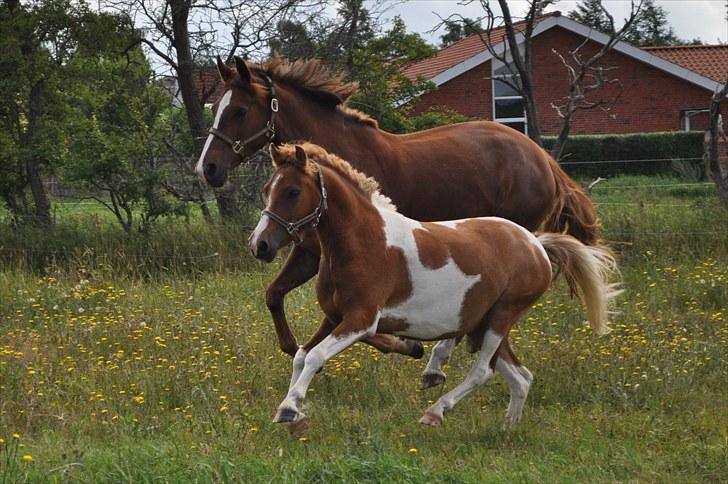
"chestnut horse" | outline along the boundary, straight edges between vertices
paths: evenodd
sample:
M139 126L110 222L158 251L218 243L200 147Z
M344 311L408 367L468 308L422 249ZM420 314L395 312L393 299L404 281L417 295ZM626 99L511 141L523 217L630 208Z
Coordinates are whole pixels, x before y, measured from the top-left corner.
M249 243L254 250L264 241L269 248L262 260L271 261L279 247L289 242L304 225L316 231L321 250L321 262L317 284L317 298L325 316L316 334L295 353L290 387L273 421L292 424L293 432L308 425L300 407L312 378L325 362L354 343L382 333L420 340L438 340L467 337L471 350L481 350L476 363L464 381L427 408L420 423L440 426L446 412L476 387L486 382L497 371L503 375L511 390L506 422L509 426L519 421L532 378L531 373L520 363L509 346L508 332L550 286L555 272L564 274L572 287L580 289L593 330L600 335L607 332L607 303L619 292L607 281L617 265L607 248L587 245L568 235L547 233L537 236L517 224L497 216L422 224L399 213L389 199L379 192L377 182L352 168L347 162L313 144L286 145L270 148L276 169L264 189L268 199L265 211Z
M402 213L417 220L429 221L493 215L511 220L533 231L542 227L549 232L567 232L587 244L595 244L599 237L599 227L594 206L581 189L546 152L523 134L502 125L488 121L468 122L405 135L383 132L374 120L345 106L346 99L356 91L356 84L342 82L316 60L288 62L278 57L263 65L251 65L236 57L236 69L229 67L218 59L218 71L224 83L224 94L213 107L214 122L196 167L197 173L216 188L226 183L229 171L266 144L305 140L313 142L353 163L355 168L378 181L384 194L392 199ZM320 249L313 236L293 248L282 271L266 291L266 303L272 315L281 349L293 356L298 346L286 320L283 303L285 295L314 276L319 268Z

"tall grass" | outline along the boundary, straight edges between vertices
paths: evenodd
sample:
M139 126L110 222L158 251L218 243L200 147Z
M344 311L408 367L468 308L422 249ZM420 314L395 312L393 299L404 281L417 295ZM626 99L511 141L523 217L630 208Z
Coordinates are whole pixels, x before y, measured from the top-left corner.
M672 180L632 178L611 180L593 191L603 217L605 236L620 252L626 293L610 323L615 331L600 339L590 333L582 309L559 281L514 329L511 346L536 377L521 422L515 432L501 429L509 392L501 377L472 393L447 415L443 429L432 429L415 423L429 403L466 376L474 357L458 347L448 367L445 389L416 390L424 361L382 355L360 344L336 357L315 377L308 399L311 428L302 439L290 439L285 429L270 422L289 382L291 360L279 352L262 293L283 262L264 267L250 258L243 242L248 233L234 234L195 222L162 224L145 242L126 237L109 227L79 236L71 222L58 224L59 235L30 233L27 247L19 236L3 232L2 246L18 250L0 270L0 482L602 482L724 482L728 480L727 417L728 275L727 215L709 191ZM286 308L294 331L302 339L313 332L321 316L311 283L289 295ZM130 254L171 255L176 265L163 266L150 258L133 267ZM186 267L182 256L199 256L225 248L225 256ZM34 258L32 247L43 253L62 247L73 256L52 259Z

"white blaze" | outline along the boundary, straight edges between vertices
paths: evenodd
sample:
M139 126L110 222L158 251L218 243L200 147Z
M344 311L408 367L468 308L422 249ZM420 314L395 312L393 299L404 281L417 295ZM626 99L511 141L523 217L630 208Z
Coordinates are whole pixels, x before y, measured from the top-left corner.
M249 243L251 250L255 253L257 249L258 240L261 234L265 231L269 224L270 220L269 215L263 214L260 219L250 239L250 243ZM279 172L273 180L270 188L269 192L272 196L275 188L282 176ZM270 210L270 201L272 197L270 197L266 206L266 210Z
M232 90L227 90L224 94L220 101L212 127L219 130L219 123L224 111L230 103L232 95ZM213 134L209 134L197 164L196 163L195 172L199 177L204 178L203 161L210 146L214 138Z

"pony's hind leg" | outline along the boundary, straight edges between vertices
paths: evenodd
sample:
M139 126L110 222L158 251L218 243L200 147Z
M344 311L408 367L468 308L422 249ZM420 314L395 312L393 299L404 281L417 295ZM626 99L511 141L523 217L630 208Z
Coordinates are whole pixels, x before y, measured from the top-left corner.
M478 359L464 381L452 390L441 397L431 406L426 410L419 422L424 424L436 426L441 425L444 418L444 413L452 408L464 397L472 391L476 387L485 383L493 374L493 370L490 363L497 351L503 339L503 335L489 328L485 334Z
M445 382L446 376L443 370L443 366L449 359L454 349L458 342L455 338L439 341L434 347L430 358L426 367L421 376L421 390L440 385Z
M523 409L533 378L529 370L520 363L513 353L509 345L508 338L504 338L503 342L498 352L495 367L496 371L502 374L508 384L510 391L510 400L506 416L505 427L510 428L514 427L521 419Z
M415 359L421 359L424 354L423 346L421 342L408 339L403 339L393 335L387 334L378 334L362 339L361 341L377 349L381 352L386 354L391 353L396 353L411 357Z

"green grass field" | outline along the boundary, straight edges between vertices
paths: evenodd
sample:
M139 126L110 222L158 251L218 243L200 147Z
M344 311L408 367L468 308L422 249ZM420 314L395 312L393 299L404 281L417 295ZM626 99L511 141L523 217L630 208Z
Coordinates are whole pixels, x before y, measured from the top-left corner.
M614 331L601 339L591 334L578 301L570 300L563 282L557 283L512 332L512 347L535 377L520 426L513 432L501 429L509 392L499 376L461 402L438 428L420 426L416 420L443 389L417 390L424 361L381 355L360 344L336 357L315 377L308 399L311 428L303 438L292 440L284 427L270 423L290 379L291 360L278 351L262 292L281 265L264 266L251 259L244 244L246 228L204 227L199 220L163 222L146 240L126 237L101 213L68 212L53 231L0 232L0 483L11 482L580 482L728 482L728 211L720 207L712 188L667 178L623 177L598 185L593 194L603 218L606 238L620 254L625 290L611 323ZM286 303L291 324L300 340L312 332L320 318L311 283L291 294ZM446 390L463 379L475 358L459 347L447 369Z

